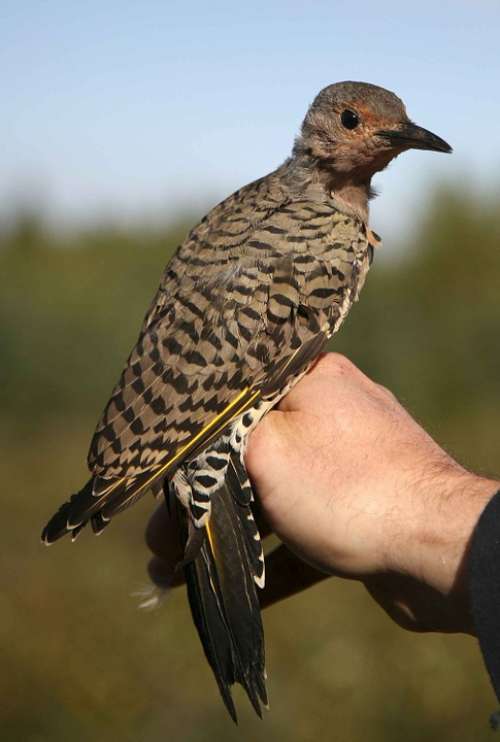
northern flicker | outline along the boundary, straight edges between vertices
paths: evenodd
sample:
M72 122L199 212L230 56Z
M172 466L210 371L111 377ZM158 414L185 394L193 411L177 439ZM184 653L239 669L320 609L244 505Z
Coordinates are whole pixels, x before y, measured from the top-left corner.
M309 369L327 341L339 328L362 287L378 241L367 225L371 177L402 152L411 148L450 152L448 143L409 120L403 102L391 92L367 83L342 82L324 88L310 106L290 157L272 173L243 187L214 208L193 228L166 267L138 338L92 439L88 460L91 477L85 486L59 509L42 532L47 545L69 532L74 538L89 521L96 534L147 491L163 495L179 509L185 555L183 563L192 615L224 701L233 719L237 719L230 688L236 682L242 684L258 714L267 702L263 634L257 589L264 584L264 555L252 511L254 495L245 470L244 455L249 432Z

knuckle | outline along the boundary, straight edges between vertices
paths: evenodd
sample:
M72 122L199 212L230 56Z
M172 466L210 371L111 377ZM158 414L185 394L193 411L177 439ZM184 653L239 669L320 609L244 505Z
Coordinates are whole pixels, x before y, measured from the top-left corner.
M376 388L382 398L389 402L393 403L397 402L397 399L393 392L388 388L381 384L376 384Z
M325 371L337 374L352 374L356 369L355 365L345 356L341 354L332 352L324 355L319 362Z

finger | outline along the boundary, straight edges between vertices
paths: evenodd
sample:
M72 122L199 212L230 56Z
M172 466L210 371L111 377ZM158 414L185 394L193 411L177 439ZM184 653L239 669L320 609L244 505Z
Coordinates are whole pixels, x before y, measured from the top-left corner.
M286 546L281 545L266 556L266 583L264 589L259 592L261 607L267 607L277 602L300 592L325 579L329 576L306 563L294 554Z
M168 511L164 502L154 512L148 523L145 536L147 545L154 555L148 564L148 573L153 583L161 588L172 587L185 583L183 570L176 569L177 564L183 560L183 549L179 536L179 526L175 508L171 514ZM271 533L269 525L265 519L258 503L254 501L252 508L259 531L263 538Z
M174 507L171 514L168 511L164 502L154 512L147 525L145 537L148 548L157 556L166 561L176 563L183 558L183 551L179 536L179 525L177 516ZM271 528L265 517L258 500L253 500L251 508L261 537L265 537L271 533Z
M163 501L153 513L147 525L145 537L147 545L155 555L168 562L175 563L181 559L183 555L183 550L179 535L179 525L176 511L173 507L170 513L167 509L166 505Z
M393 620L405 629L417 632L432 632L451 633L462 632L474 635L474 628L466 600L455 600L449 595L444 595L432 587L407 575L389 573L373 575L363 580L366 588L370 594Z
M147 566L148 573L151 580L157 587L164 589L175 587L184 584L185 581L184 572L182 569L175 570L175 564L172 570L172 564L158 557L152 557Z
M176 565L183 559L183 547L180 540L178 519L175 508L169 513L165 504L163 502L154 512L147 525L145 537L147 545L154 555L148 566L150 576L154 583L163 587L167 581L169 585L182 583L182 570L176 570Z

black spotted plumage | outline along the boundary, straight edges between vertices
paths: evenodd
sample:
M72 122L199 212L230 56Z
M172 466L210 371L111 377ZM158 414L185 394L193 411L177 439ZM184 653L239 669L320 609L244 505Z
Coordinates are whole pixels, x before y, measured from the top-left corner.
M89 521L96 532L101 532L115 515L130 506L149 489L176 494L186 546L184 567L193 617L225 703L235 719L230 686L241 682L257 712L266 701L263 633L256 588L263 585L265 572L262 547L252 512L253 495L244 466L244 453L249 432L304 374L342 322L361 289L378 240L367 228L367 208L371 176L406 147L411 125L400 100L388 91L361 83L342 83L323 90L310 108L291 157L275 171L237 191L216 207L191 231L168 264L134 347L97 427L88 456L90 479L51 519L42 533L48 544L69 532L75 537ZM355 131L344 131L340 115L347 102L361 122ZM446 144L429 133L434 150Z

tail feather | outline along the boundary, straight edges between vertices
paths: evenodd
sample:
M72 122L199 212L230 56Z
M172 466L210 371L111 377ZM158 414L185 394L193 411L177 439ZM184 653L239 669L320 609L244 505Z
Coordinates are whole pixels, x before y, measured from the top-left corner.
M242 532L244 535L247 554L251 564L254 580L259 588L263 588L265 583L265 567L263 547L258 529L254 519L251 504L253 500L253 492L246 472L240 460L239 454L232 453L229 460L228 470L226 476L226 484L239 512Z
M222 697L226 707L232 719L237 723L237 715L230 689L236 680L235 673L236 659L229 629L225 617L224 608L219 598L220 590L215 566L209 545L205 542L195 560L190 562L184 567L187 585L189 601L194 622L200 636L207 659L213 671Z
M231 459L226 482L211 498L211 516L206 526L200 529L190 525L190 538L186 532L186 550L183 564L192 614L208 661L214 673L223 700L233 720L237 722L237 716L230 689L236 682L243 686L257 714L261 716L261 705L268 706L265 678L264 638L257 589L264 584L264 562L262 546L251 508L253 497L246 473L238 458ZM120 483L111 490L96 491L95 479L90 479L82 490L61 506L42 531L42 539L49 545L69 532L74 540L89 521L95 533L100 533L108 524L111 517L127 507L145 491L140 486L128 488ZM188 515L183 507L178 505L186 520ZM168 503L169 488L164 487Z
M227 486L223 486L212 498L212 509L209 522L205 529L206 535L200 550L194 559L184 567L192 614L208 661L213 671L223 699L232 718L236 721L236 714L231 694L231 686L237 682L243 686L256 712L261 716L261 704L268 706L265 677L264 637L253 565L253 558L247 547L246 524L250 507L236 502Z

